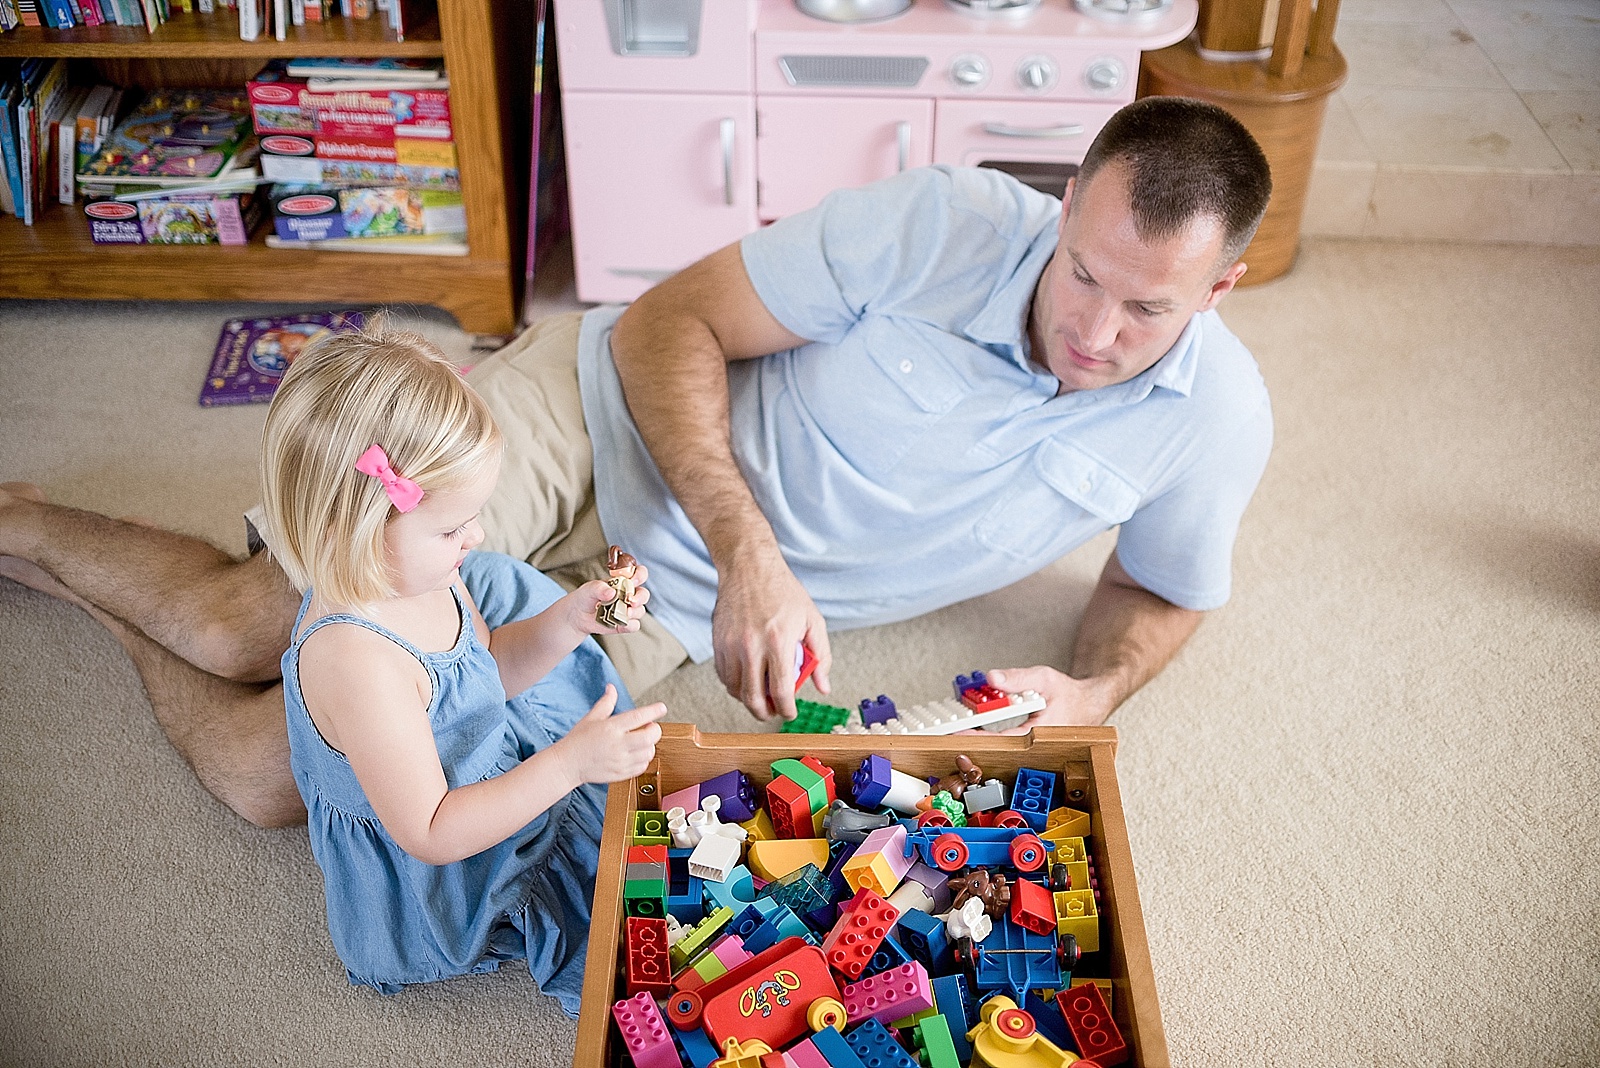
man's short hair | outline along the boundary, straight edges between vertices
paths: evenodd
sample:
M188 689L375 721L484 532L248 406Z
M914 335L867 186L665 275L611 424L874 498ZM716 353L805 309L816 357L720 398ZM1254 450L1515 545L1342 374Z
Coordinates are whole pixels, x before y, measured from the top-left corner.
M1181 232L1196 216L1216 218L1224 227L1223 267L1236 263L1253 236L1267 208L1272 186L1269 164L1261 148L1241 122L1218 106L1185 97L1143 97L1119 110L1102 129L1089 148L1078 172L1077 186L1084 187L1099 170L1116 162L1128 167L1130 205L1137 230L1143 238L1165 238Z

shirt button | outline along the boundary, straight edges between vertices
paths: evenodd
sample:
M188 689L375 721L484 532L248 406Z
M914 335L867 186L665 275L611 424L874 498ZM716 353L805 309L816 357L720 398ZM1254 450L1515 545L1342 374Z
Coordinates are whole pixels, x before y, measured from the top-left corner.
M1090 490L1092 485L1092 478L1085 478L1079 487L1081 491L1086 492Z
M909 359L903 359L899 364L899 370L903 373L910 373L913 369L914 363Z

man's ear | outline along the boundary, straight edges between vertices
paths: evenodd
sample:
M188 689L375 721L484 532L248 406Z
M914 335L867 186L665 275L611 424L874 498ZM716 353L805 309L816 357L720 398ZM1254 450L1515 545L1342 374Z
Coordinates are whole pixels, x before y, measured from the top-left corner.
M1207 296L1197 310L1201 312L1208 311L1215 307L1227 293L1231 291L1245 273L1247 269L1247 263L1240 261L1233 264L1212 286Z
M1076 182L1076 177L1068 178L1062 197L1062 209L1058 223L1058 236L1063 232Z

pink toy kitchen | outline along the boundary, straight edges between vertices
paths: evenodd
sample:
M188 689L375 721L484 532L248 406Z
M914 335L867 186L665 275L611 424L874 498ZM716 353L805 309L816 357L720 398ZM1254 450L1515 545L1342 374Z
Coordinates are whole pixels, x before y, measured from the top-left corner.
M1196 24L1199 0L554 0L577 296L589 302L629 301L664 277L765 224L811 207L832 189L857 186L931 163L996 167L1058 196L1106 119L1135 96L1140 53L1182 41Z

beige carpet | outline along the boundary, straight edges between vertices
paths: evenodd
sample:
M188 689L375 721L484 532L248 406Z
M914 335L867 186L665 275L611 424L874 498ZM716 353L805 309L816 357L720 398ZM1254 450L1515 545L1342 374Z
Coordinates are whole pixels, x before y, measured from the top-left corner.
M1169 670L1119 713L1121 780L1172 1058L1179 1065L1592 1065L1600 1061L1600 670L1600 254L1590 249L1349 243L1309 241L1292 276L1229 298L1222 311L1258 355L1273 393L1279 429L1275 456L1239 538L1234 602L1212 617ZM323 926L319 878L302 831L257 832L211 802L162 740L131 666L108 635L76 610L0 580L0 1063L8 1065L566 1065L573 1031L517 970L382 997L347 987ZM116 513L140 513L241 549L237 514L250 500L261 408L201 410L193 400L225 306L0 303L0 478L35 479L59 500ZM1104 539L1018 586L915 622L836 638L837 694L928 700L967 668L1059 660L1110 541ZM656 689L680 717L723 728L747 726L707 669L691 668ZM422 325L465 359L467 339L429 312Z

